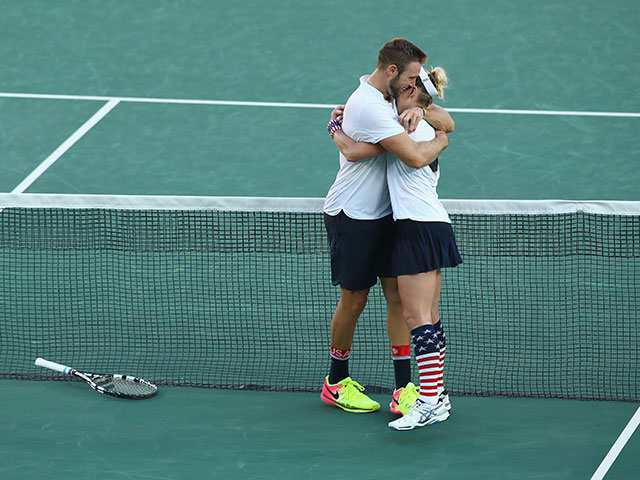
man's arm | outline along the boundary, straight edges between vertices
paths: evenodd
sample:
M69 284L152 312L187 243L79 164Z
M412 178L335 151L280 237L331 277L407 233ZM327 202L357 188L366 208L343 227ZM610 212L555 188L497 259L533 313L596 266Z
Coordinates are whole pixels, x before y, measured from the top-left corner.
M454 132L455 122L447 111L443 108L432 103L430 106L426 108L426 113L423 118L436 130L448 133Z
M449 113L444 109L434 104L432 104L425 109L422 107L415 107L408 109L401 114L398 119L400 123L404 126L408 133L413 133L417 127L419 121L423 119L427 121L434 129L449 133L454 131L455 124Z
M385 149L393 154L410 167L415 168L420 168L430 164L437 159L440 154L449 144L449 139L447 134L441 131L437 131L435 139L425 142L416 142L412 140L406 132L384 139L380 143Z

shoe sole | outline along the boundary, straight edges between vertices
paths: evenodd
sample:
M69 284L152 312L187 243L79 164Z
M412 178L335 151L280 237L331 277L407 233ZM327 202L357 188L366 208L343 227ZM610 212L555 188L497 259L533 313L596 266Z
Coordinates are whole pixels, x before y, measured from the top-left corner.
M334 399L326 397L324 394L321 394L321 400L326 403L339 408L345 411L352 413L372 413L378 410L379 406L373 409L360 409L349 407L344 406L337 403Z
M442 415L438 417L435 417L424 423L419 423L415 425L411 426L403 427L395 427L390 424L388 425L392 430L401 431L407 431L419 428L426 426L444 422L450 417L448 411L446 415Z

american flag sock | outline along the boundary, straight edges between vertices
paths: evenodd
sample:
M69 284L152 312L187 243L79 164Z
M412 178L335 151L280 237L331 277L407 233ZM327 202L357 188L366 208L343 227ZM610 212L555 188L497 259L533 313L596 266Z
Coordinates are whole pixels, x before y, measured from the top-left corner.
M429 324L415 328L411 331L412 339L417 362L420 379L419 400L433 405L437 404L438 398L438 384L441 380L443 371L440 364L440 352L434 326Z
M405 387L411 380L411 345L403 345L401 346L392 346L392 352L394 369L396 385L396 389Z
M442 322L439 320L434 326L436 334L438 341L438 345L440 353L440 366L443 371L444 369L445 358L446 350L446 336L443 327ZM440 395L444 390L443 375L438 384L438 395Z

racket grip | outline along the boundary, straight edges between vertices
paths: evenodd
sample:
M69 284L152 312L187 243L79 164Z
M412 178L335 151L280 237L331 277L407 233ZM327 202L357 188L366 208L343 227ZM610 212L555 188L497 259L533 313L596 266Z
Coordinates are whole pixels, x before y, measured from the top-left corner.
M39 357L36 360L34 365L39 366L52 370L67 374L72 368L64 365L49 361Z

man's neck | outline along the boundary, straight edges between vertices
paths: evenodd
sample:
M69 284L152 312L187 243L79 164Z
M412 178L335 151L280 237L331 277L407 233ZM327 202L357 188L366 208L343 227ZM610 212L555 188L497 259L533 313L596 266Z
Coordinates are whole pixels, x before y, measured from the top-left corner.
M381 72L377 68L369 77L366 82L368 83L382 93L386 101L391 101L391 98L387 91L387 87L388 81L385 72Z

